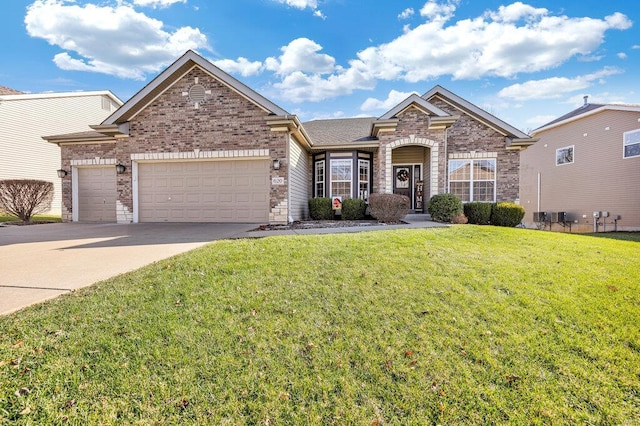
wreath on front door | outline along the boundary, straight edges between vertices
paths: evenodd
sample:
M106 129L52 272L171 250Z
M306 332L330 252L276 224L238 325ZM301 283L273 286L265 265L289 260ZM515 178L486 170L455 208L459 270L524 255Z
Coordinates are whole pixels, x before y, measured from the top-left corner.
M402 169L397 172L397 179L402 182L404 182L408 180L409 179L409 175L407 170L406 169Z

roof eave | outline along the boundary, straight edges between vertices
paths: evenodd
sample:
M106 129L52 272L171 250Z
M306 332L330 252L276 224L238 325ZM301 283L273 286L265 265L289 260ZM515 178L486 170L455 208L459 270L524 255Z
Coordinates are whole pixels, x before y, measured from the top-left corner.
M271 116L267 118L267 124L273 132L284 131L290 132L293 137L300 143L304 145L307 149L311 149L313 146L313 142L296 115L286 115L282 116Z
M536 143L539 139L535 138L506 138L506 150L524 150L530 146Z
M311 150L312 152L327 151L354 150L359 150L364 151L373 152L379 149L380 145L379 141L369 141L367 142L355 142L335 144L330 144L314 145Z

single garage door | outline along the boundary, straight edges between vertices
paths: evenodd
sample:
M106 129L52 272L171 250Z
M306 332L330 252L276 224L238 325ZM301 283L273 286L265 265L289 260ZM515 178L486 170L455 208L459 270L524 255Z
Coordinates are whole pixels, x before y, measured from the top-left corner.
M208 161L140 163L138 167L139 222L268 222L269 210L269 160L230 160L228 161Z
M114 166L104 167L78 168L78 220L90 222L116 222L116 201L117 197L116 180L116 171Z

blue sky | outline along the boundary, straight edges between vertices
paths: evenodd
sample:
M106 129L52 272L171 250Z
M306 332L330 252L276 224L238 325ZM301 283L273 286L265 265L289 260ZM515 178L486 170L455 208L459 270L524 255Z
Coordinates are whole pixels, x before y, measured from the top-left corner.
M192 49L304 121L315 119L381 115L412 93L423 94L437 83L526 132L581 105L586 94L592 103L640 103L638 71L640 63L640 4L635 0L528 1L458 0L377 1L345 0L3 0L2 7L0 85L27 92L94 90L110 90L125 102L186 50Z

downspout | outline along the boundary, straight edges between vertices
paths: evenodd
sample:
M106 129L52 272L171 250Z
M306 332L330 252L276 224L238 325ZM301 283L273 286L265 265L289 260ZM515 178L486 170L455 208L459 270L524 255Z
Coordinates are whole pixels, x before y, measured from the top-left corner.
M291 160L290 155L291 133L290 129L286 134L286 139L287 137L285 148L285 153L287 172L287 205L288 223L293 223L293 218L291 212L292 207L291 200Z
M537 174L537 212L540 212L541 202L541 174L539 171Z

